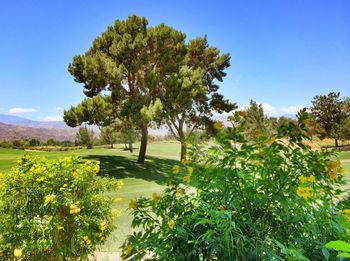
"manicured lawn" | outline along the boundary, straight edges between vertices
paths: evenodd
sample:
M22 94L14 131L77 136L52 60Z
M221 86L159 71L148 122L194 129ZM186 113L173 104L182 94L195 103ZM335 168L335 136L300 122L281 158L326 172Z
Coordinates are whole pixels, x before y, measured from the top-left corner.
M123 189L112 193L116 197L122 197L123 201L116 206L123 209L123 215L117 220L118 228L108 240L105 245L100 248L101 251L120 251L120 247L127 235L133 231L130 226L132 217L127 209L130 200L141 196L150 197L153 192L161 192L165 185L168 177L170 175L172 166L178 163L180 152L180 147L179 143L173 142L163 142L161 143L152 143L148 146L146 163L142 165L136 164L138 149L137 151L138 144L136 144L134 154L123 150L121 145L114 149L99 148L90 150L85 149L65 152L46 152L28 151L9 149L0 149L0 171L7 171L13 165L15 160L25 154L44 156L50 158L62 157L72 155L80 156L84 159L99 160L101 163L101 175L109 175L123 180L125 185ZM350 152L339 152L338 157L342 162L344 173L350 184Z

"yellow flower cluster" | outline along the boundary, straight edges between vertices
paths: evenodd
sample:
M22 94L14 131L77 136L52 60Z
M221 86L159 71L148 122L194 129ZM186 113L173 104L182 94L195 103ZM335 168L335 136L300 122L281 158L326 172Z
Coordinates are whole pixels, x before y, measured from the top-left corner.
M120 197L118 197L113 200L114 203L118 203L122 201L123 199Z
M133 210L137 209L137 201L133 200L131 200L129 204L129 208L131 209L135 209Z
M215 121L215 124L214 122L213 127L217 130L221 130L223 127L223 123L220 121Z
M44 199L44 204L47 205L52 202L56 200L57 196L53 194L49 194L51 195L46 195Z
M124 182L120 180L118 180L116 184L117 188L120 189L124 186Z
M183 165L186 165L190 162L186 159L182 159L181 162Z
M329 161L327 164L327 172L329 176L332 180L335 180L337 178L337 174L341 173L342 171L342 169L341 164L339 160L335 161Z
M348 222L350 222L350 209L343 209L341 212L347 221Z
M301 175L299 179L301 183L305 183L308 182L313 183L317 180L316 179L314 175L310 175L309 177L302 175Z
M22 250L20 249L15 249L14 252L14 256L17 257L21 257L22 255Z
M172 169L172 173L174 174L178 174L180 171L180 166L176 165L174 165Z
M297 190L297 195L306 199L311 197L312 193L312 188L308 187L299 187Z
M160 194L159 196L158 194L154 192L153 194L152 192L152 201L155 202L159 201L161 197L160 198Z
M175 226L175 221L172 219L170 219L167 224L170 229L173 230Z
M125 255L129 255L132 251L133 250L133 246L129 244L126 248L124 253Z
M80 212L82 210L75 204L71 204L70 207L70 214L76 214Z
M90 245L91 243L91 241L88 236L83 236L83 239L87 245Z
M99 228L102 232L106 230L107 227L106 222L102 222L99 227Z
M187 168L187 174L189 175L184 176L183 179L184 182L188 182L192 179L191 178L194 168L189 166Z

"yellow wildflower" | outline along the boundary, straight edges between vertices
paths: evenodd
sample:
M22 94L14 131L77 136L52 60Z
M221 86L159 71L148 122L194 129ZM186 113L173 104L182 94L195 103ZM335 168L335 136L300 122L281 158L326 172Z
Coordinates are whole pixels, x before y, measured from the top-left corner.
M114 203L118 203L122 201L123 199L120 197L118 197L113 200Z
M44 204L46 205L56 200L57 196L53 194L49 194L51 195L46 195L44 199Z
M101 223L99 227L101 231L105 231L107 227L106 222L102 222L104 223Z
M96 173L99 173L100 170L100 166L99 165L95 165L95 168L94 169Z
M332 180L335 180L337 176L337 174L342 172L342 170L341 165L339 160L335 161L328 161L327 166L327 172L329 176Z
M129 255L132 251L133 250L133 246L129 244L126 248L124 253L126 254L124 255Z
M302 175L301 175L299 179L301 183L304 183L308 181L308 178L306 176Z
M90 245L91 243L91 241L88 236L84 236L83 239L87 245Z
M197 193L200 193L204 191L202 189L198 189L197 187Z
M120 180L118 180L116 184L118 189L120 189L124 186L124 182Z
M192 175L194 169L192 168L194 167L187 167L187 173L188 175Z
M344 215L344 218L348 221L346 222L350 222L350 209L344 209L340 212Z
M64 227L60 225L58 225L56 226L57 230L64 230Z
M172 173L174 174L178 174L180 171L180 167L178 165L174 165L172 169Z
M312 189L309 187L299 187L297 190L297 195L306 199L311 197Z
M215 121L215 124L214 122L213 127L217 130L221 130L223 127L223 123L220 121Z
M182 159L181 162L183 165L186 165L190 162L186 159Z
M70 207L70 214L75 214L79 213L81 209L75 204L71 204Z
M77 172L73 172L72 175L74 177L78 176L78 173Z
M131 209L135 209L133 210L137 209L137 201L133 200L131 200L129 204L129 208Z
M49 223L52 221L53 217L51 214L49 217L48 215L48 219L47 217Z
M183 188L179 188L176 193L175 195L178 196L182 196L184 193L185 192Z
M158 194L154 192L153 194L152 192L152 200L155 202L159 201L160 197L160 195L158 195Z
M17 257L21 257L22 255L22 250L20 249L15 249L14 252L14 256Z
M189 175L187 175L183 177L183 181L185 182L189 182L191 178L191 176Z
M309 182L314 183L316 180L314 175L310 175L308 179Z
M167 224L170 229L173 230L175 225L175 221L172 219L170 220L169 220Z
M91 166L86 166L86 171L90 172L91 170Z
M44 178L42 176L41 178L37 178L36 181L39 182L43 182L44 180Z

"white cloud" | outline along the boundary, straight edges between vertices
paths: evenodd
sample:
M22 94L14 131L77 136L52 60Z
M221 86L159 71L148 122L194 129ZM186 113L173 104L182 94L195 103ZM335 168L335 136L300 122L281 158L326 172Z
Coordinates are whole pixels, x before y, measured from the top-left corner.
M286 107L282 107L281 109L282 113L291 114L295 115L295 113L296 115L298 111L305 107L304 105L291 105L293 106Z
M13 114L20 113L27 113L36 112L39 110L32 108L20 108L17 107L9 109L9 113Z
M63 119L63 117L61 116L46 116L44 119L44 121L62 121Z
M65 110L63 109L65 108L58 106L60 107L56 107L56 110L61 111Z
M278 114L278 113L277 109L273 106L269 104L265 103L264 103L262 104L261 104L265 114L270 115L274 115Z

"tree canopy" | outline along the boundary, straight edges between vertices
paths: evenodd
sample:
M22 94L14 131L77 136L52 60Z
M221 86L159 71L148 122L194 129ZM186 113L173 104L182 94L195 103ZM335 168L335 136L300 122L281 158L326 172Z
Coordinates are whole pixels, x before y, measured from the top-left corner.
M185 34L164 24L150 27L146 18L133 15L124 21L116 20L113 26L109 26L105 32L94 40L92 46L82 55L76 55L68 68L75 81L84 85L84 92L89 98L82 102L81 106L73 107L65 113L65 122L73 124L82 120L91 123L103 124L114 118L118 118L134 125L141 131L141 143L138 160L139 164L144 162L147 143L148 127L154 124L166 123L181 143L185 146L185 127L191 128L189 133L196 128L211 125L210 116L215 112L231 111L235 106L218 93L217 81L222 81L226 74L224 70L229 66L230 55L226 54L221 55L218 49L208 45L206 37L193 39L186 44L185 39ZM102 94L106 95L99 99L111 104L102 109L107 117L100 117L99 109L93 113L84 110L84 104L93 103L95 98ZM99 106L96 102L93 106Z
M335 139L335 145L338 146L338 139L343 139L347 132L345 126L349 126L350 108L350 104L349 99L345 98L340 98L340 93L331 92L326 95L318 95L313 98L312 104L311 111L314 116L315 121L319 124L322 130L321 134L321 138L326 137Z

